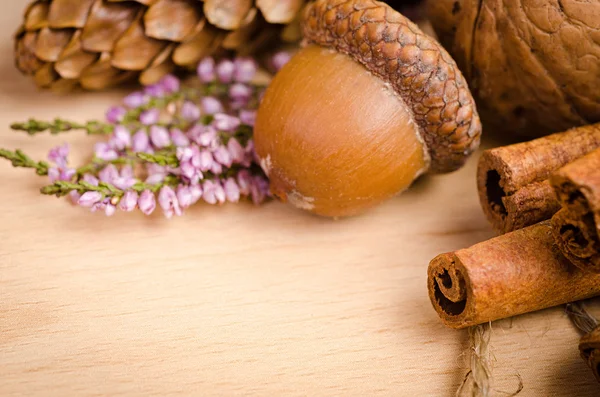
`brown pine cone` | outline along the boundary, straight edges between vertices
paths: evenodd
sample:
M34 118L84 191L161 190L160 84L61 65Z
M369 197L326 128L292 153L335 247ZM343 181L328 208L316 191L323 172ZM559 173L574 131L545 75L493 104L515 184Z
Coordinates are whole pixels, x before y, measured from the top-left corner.
M297 25L305 0L71 0L36 0L26 9L23 23L16 34L15 43L16 67L26 75L32 76L38 87L64 91L80 86L89 90L98 90L136 79L143 84L150 84L178 68L193 68L202 57L232 51L242 55L255 53L262 49L271 48L281 42L295 42L301 38Z

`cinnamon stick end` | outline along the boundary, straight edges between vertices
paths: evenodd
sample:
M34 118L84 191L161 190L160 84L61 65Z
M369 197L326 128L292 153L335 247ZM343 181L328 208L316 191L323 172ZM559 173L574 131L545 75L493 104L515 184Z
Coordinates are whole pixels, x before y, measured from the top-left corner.
M600 327L597 327L592 331L581 338L579 345L580 352L582 357L591 369L598 382L600 382Z

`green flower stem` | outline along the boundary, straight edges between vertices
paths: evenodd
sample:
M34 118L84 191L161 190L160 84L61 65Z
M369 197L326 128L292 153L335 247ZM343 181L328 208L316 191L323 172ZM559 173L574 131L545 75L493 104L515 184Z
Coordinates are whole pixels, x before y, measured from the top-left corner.
M44 176L48 175L48 171L49 167L48 163L41 161L37 162L33 160L19 149L13 152L5 149L0 148L0 157L4 158L10 161L14 167L31 168L35 170L36 174L40 176Z
M66 181L57 181L52 184L44 187L40 189L41 193L45 195L53 195L59 197L66 196L72 191L76 191L81 194L91 191L100 192L103 196L103 198L115 198L120 199L125 193L125 191L117 188L111 184L103 182L101 182L96 186L84 181L80 181L75 183ZM164 186L168 185L173 187L177 185L178 179L174 176L169 175L160 183L151 185L141 182L135 184L129 189L140 193L145 190L149 190L155 193Z
M111 125L92 120L85 123L79 123L58 118L50 122L42 121L34 119L30 119L26 122L22 123L15 123L11 124L11 129L18 131L23 131L32 136L43 132L48 131L53 135L72 130L84 130L91 135L103 135L111 133L114 127Z

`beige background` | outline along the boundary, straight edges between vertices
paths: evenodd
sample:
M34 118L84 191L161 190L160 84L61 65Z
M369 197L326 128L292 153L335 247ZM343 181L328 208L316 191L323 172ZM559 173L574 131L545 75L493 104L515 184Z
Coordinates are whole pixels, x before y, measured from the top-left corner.
M335 222L316 218L274 202L259 208L246 205L215 207L199 205L181 218L168 221L159 216L124 215L108 218L71 207L66 201L37 195L45 181L26 170L14 170L3 160L0 169L0 396L184 395L451 396L464 376L467 333L443 328L431 307L426 293L426 268L430 259L440 252L465 247L493 235L479 209L474 186L475 161L453 175L424 179L410 191L361 217ZM560 307L494 323L492 341L497 390L515 390L517 373L524 381L523 396L598 396L599 387L577 353L578 336ZM90 152L91 140L78 132L58 137L42 136L34 139L9 131L8 123L34 116L48 119L60 115L80 120L102 117L104 109L123 93L81 94L61 97L39 92L13 68L11 35L20 20L23 5L16 1L2 0L0 19L0 127L0 147L21 148L40 159L51 146L69 140L81 159Z

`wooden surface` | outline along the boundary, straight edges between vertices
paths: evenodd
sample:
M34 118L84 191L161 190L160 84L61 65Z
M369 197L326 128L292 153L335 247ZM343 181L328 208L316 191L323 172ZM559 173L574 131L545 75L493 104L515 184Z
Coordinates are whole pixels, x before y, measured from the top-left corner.
M466 373L467 332L443 328L426 296L426 266L439 252L462 248L492 236L475 197L475 157L465 169L452 175L425 179L410 191L361 217L335 222L313 217L276 202L257 208L246 204L219 208L199 205L180 218L168 221L159 216L123 215L108 218L73 207L63 200L37 195L45 181L26 170L13 170L7 162L0 162L0 396L182 396L186 395L327 396L452 396ZM597 396L600 389L578 354L578 335L560 307L494 323L491 341L497 390L513 391L520 375L525 386L521 396ZM90 153L92 141L80 133L34 139L9 131L8 123L30 117L51 118L59 115L81 120L102 117L103 109L123 93L81 94L61 97L39 92L13 69L11 35L20 20L22 4L4 0L0 23L0 147L21 148L41 159L49 148L64 141L72 142L77 161Z

